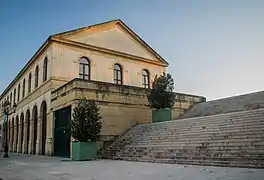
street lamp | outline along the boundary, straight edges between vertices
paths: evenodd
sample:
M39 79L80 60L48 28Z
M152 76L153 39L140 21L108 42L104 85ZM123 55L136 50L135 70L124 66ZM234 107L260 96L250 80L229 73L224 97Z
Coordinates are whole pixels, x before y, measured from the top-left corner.
M8 144L7 140L8 141L7 137L8 135L8 131L7 126L8 116L14 113L15 113L17 105L14 103L13 107L11 109L11 103L7 100L6 100L3 105L3 112L5 117L6 115L6 118L4 120L5 136L4 154L4 156L2 157L6 158L10 157L8 155Z

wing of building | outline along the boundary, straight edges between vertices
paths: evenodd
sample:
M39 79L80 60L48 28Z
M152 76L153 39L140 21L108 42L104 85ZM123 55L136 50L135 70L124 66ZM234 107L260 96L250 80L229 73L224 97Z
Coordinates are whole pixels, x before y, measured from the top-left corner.
M8 116L7 125L7 141L9 145L9 150L13 152L24 153L63 156L70 156L70 148L71 138L69 133L62 129L70 123L72 109L75 107L76 100L84 96L91 99L96 99L100 107L103 118L102 140L112 138L125 132L136 124L151 123L151 111L147 106L146 89L150 88L150 83L155 76L166 72L167 62L123 22L119 19L99 24L81 28L57 34L50 36L32 57L15 78L5 90L0 97L0 103L2 108L5 101L9 101L12 107L16 103L16 111ZM204 101L204 97L181 94L177 94L176 102L173 111L173 118L177 118L180 115L193 104L199 102ZM3 114L1 110L1 120L3 120Z

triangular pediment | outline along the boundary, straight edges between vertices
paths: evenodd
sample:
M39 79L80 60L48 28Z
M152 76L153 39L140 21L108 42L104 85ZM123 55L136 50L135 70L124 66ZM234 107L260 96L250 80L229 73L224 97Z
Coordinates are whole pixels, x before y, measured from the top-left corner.
M113 21L79 29L55 35L57 37L73 41L86 44L95 46L112 50L132 55L140 57L147 59L161 62L165 64L168 63L164 60L140 38L120 20Z

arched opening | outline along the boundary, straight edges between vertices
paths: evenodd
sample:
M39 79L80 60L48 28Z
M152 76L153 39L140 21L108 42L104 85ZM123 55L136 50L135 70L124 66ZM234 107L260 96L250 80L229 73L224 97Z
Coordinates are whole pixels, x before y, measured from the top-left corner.
M25 78L23 81L22 90L22 98L26 97L25 96L25 88L26 84L25 80L26 82Z
M39 74L39 66L37 66L35 70L35 90L38 86Z
M26 115L27 129L26 145L26 150L28 150L24 152L30 153L29 147L30 133L30 112L31 111L27 110Z
M79 78L86 80L90 80L90 60L89 62L88 58L84 57L82 57L79 62Z
M31 153L36 154L37 140L37 136L38 120L38 113L37 108L38 107L34 106L32 114L34 124L33 127L34 130L32 131L34 132L33 135L34 135L33 140L33 152Z
M150 88L150 84L149 81L150 77L149 76L149 72L145 69L143 70L142 71L142 84L144 88Z
M44 83L47 79L47 73L48 65L48 61L47 57L45 57L43 65L43 81Z
M20 100L20 90L21 92L20 88L20 84L18 85L18 89L17 102L21 101Z
M21 127L20 132L20 139L21 137L20 142L20 147L19 152L21 153L23 148L24 134L24 115L22 111L20 118L20 122L21 124L20 129Z
M42 129L41 144L41 155L45 155L46 143L46 139L47 123L47 105L45 101L43 103L42 101L41 108L41 115Z
M15 141L16 139L15 144L15 152L18 152L18 148L19 140L18 142L19 132L19 117L17 114L16 119L16 129L15 127L16 132L16 136Z
M9 100L11 107L12 105L12 91L10 94L10 102Z
M13 104L17 103L16 102L16 89L15 87L14 91Z
M120 64L115 64L114 67L114 83L117 84L121 84L119 85L123 84L123 79L122 75L123 77L122 69Z
M29 74L28 81L28 94L32 93L31 92L32 76L30 72Z

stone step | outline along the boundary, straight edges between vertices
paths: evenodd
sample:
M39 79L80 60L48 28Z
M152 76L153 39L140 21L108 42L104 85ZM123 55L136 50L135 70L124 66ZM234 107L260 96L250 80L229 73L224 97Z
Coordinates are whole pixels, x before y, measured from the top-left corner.
M122 157L127 157L134 158L132 157L142 158L147 157L145 158L160 159L164 159L166 158L171 159L175 159L179 160L184 159L182 160L189 159L199 160L203 160L205 159L214 161L215 160L228 160L232 161L236 160L247 161L264 161L264 157L263 153L261 156L261 154L249 156L237 156L230 154L226 154L223 156L211 156L204 154L186 154L188 153L182 154L170 154L166 156L158 155L153 152L152 154L148 154L144 155L145 154L140 155L139 153L133 153L129 154L129 153L117 155L117 156Z
M108 153L111 154L122 154L138 152L139 153L164 153L170 155L168 154L186 153L184 154L193 153L205 153L209 152L213 154L220 154L224 152L236 153L240 153L243 152L245 156L246 155L252 153L259 154L263 154L263 153L262 149L245 148L237 149L229 147L228 147L224 149L217 149L217 147L210 147L205 149L201 149L194 147L179 147L171 148L173 147L168 148L157 147L153 148L147 148L149 149L143 148L124 148L124 149L120 151L117 149L109 150Z
M241 157L255 157L257 156L264 157L263 151L259 150L250 149L244 150L226 150L222 149L216 150L206 150L188 149L167 149L162 151L162 149L154 149L153 151L149 151L149 152L145 149L140 151L139 149L131 149L131 151L127 151L125 150L121 152L117 152L114 154L123 154L132 153L130 154L136 153L140 155L140 156L147 155L163 156L169 156L171 155L176 156L174 155L180 156L188 154L194 156L192 155L196 156L196 154L200 155L211 156L235 156L237 155Z
M200 138L215 139L219 139L228 137L228 139L235 139L246 138L244 139L251 138L261 138L264 136L264 132L263 134L262 131L244 132L239 131L235 132L231 132L233 133L228 132L224 133L207 133L209 132L204 133L186 134L176 134L164 136L157 135L155 136L143 136L135 137L127 139L120 139L114 144L119 144L125 142L129 143L131 142L149 140L147 141L154 140L152 141L157 140L172 139L176 140L183 139L188 139L192 138L193 139Z
M204 127L208 129L210 128L214 128L218 127L219 128L236 127L246 127L257 126L262 126L264 125L264 121L260 122L251 122L243 123L245 122L239 123L224 123L226 124L221 123L213 124L214 123L208 124L201 123L198 125L191 125L181 126L177 125L173 126L172 124L167 126L160 126L156 128L143 128L135 130L133 128L131 133L128 134L135 133L143 132L145 133L153 131L162 130L160 129L166 130L170 129L171 130L179 130L188 129L192 128L193 129L203 129Z
M234 129L249 129L259 127L257 128L264 129L264 121L261 123L243 124L231 124L224 127L220 125L218 126L202 126L202 125L194 127L189 127L173 128L174 127L166 128L160 128L156 130L145 130L141 131L141 132L146 134L148 133L160 131L159 132L177 131L179 132L193 130L194 132L194 130L198 131L203 130L217 130ZM133 133L135 134L139 134L140 132L136 132L138 133Z
M153 124L149 124L139 125L138 128L141 127L146 127L151 125L154 129L157 126L165 125L169 123L176 123L176 121L178 125L191 125L192 123L196 124L201 122L204 123L209 123L209 124L217 122L224 123L224 122L228 122L228 118L230 121L237 122L246 122L246 119L252 121L256 120L254 119L260 120L264 115L264 110L263 108L261 113L250 114L252 115L245 114L241 112L238 112L236 117L233 113L230 113L230 115L217 115L201 117L191 118L185 119L181 119L164 122L157 123Z
M211 156L219 155L220 156L234 156L239 155L239 157L251 157L257 156L264 157L264 154L262 150L260 149L231 149L233 150L225 149L205 149L200 150L187 148L185 149L161 149L163 148L157 149L159 148L151 149L142 149L134 148L136 149L130 148L132 149L123 149L125 150L120 152L118 151L117 150L116 154L133 154L135 153L141 156L146 155L154 155L152 154L159 156L169 156L174 155L172 156L178 155L176 156L188 155L195 156L196 154L200 155Z
M180 122L180 120L183 121L187 119L189 121L194 121L203 119L207 118L209 120L217 118L220 119L225 119L231 117L239 119L242 117L242 118L247 117L251 117L262 116L264 113L264 108L257 110L242 111L229 113L221 114L212 115L206 116L194 117L190 118L186 118L178 119Z
M134 151L134 149L140 149L140 150L145 152L153 150L153 149L158 152L173 151L204 151L202 150L204 149L197 149L197 146L179 146L175 147L157 147L153 148L143 147L136 147L126 148L122 149L122 151L126 151L129 150ZM254 146L232 146L228 145L230 146L221 146L223 147L215 146L211 146L204 150L213 152L218 151L233 151L258 152L262 152L263 154L263 150L264 146L260 146L259 148L255 148ZM119 152L119 148L109 148L108 151L110 153L114 153Z
M197 147L204 146L210 147L211 146L227 146L232 144L232 146L240 146L244 145L249 146L264 146L264 141L252 141L230 142L224 142L226 141L219 142L221 141L215 142L210 142L210 143L202 141L198 142L199 141L195 142L191 142L193 143L185 142L164 142L157 144L150 144L140 143L130 144L125 147L153 147L151 148L158 147L165 147L169 148L176 147L180 147L188 145L197 146Z
M156 160L150 159L135 158L125 157L112 157L112 159L124 160L129 161L150 162L161 163L179 164L196 165L217 166L221 166L225 167L226 166L233 167L258 168L264 168L264 161L253 162L251 161L243 161L239 160L237 161L233 161L227 160L229 161L219 160L213 160L215 161L204 159L206 160L194 160L190 159L186 160L168 159L154 159Z
M126 143L118 145L119 144L115 145L118 147L122 147L122 148L126 147L131 148L135 147L142 148L146 147L147 148L162 147L169 148L174 147L172 148L180 147L184 147L188 146L188 147L192 146L196 147L205 146L210 147L215 146L219 147L234 146L238 146L243 147L244 145L249 146L254 146L256 149L256 146L259 146L263 148L263 152L264 150L264 142L262 139L258 139L252 140L241 139L241 140L227 140L207 141L198 140L194 141L164 141L156 143L154 142L151 143L147 142L138 142ZM114 148L115 146L112 146L108 148Z
M138 134L134 134L133 137L142 136L142 135L147 136L152 136L163 135L165 136L173 134L175 135L180 134L192 134L203 133L207 133L209 134L218 132L220 133L224 133L241 132L251 132L258 131L264 133L264 128L262 127L253 127L249 129L245 128L231 128L227 129L227 127L225 130L219 131L219 129L211 129L197 130L186 130L182 132L183 131L166 131L162 130L158 131L154 132L156 131L146 133Z
M180 140L185 139L183 140L188 140L193 139L191 140L200 139L206 139L211 140L211 139L215 140L224 139L251 139L249 138L258 139L263 139L264 137L264 133L260 134L259 132L251 132L249 133L242 133L232 134L230 135L229 133L217 134L204 134L194 135L184 134L176 135L160 136L154 136L140 137L134 138L134 141L156 141L164 140L168 139L173 140Z
M150 138L161 137L176 136L187 137L192 137L196 136L197 137L201 135L206 136L222 136L220 135L227 136L227 135L230 136L243 135L243 134L247 135L248 134L258 133L262 135L263 135L264 131L264 130L257 128L259 129L252 129L252 131L236 130L231 130L226 132L220 131L214 131L196 132L187 132L187 131L184 133L176 133L170 134L160 133L148 135L144 134L140 135L133 135L135 136L127 139L124 139L116 140L121 142L125 140L129 141L129 139L131 139L138 140L143 138L145 139ZM220 133L217 133L218 132Z
M181 127L185 127L198 125L199 126L200 124L205 125L209 125L228 124L234 124L253 123L263 123L263 116L260 116L253 119L249 117L250 118L241 118L241 120L233 119L232 117L229 119L216 119L208 121L207 121L205 117L204 121L202 118L200 121L194 122L183 122L183 123L179 120L175 120L159 123L150 124L146 124L135 126L138 127L134 130L139 129L145 129L149 128L152 129L156 129L160 127L167 127L165 126L174 127L174 126ZM186 120L184 121L188 121L190 120Z
M159 144L175 142L184 144L189 143L187 144L200 143L208 143L212 144L217 143L238 143L255 142L259 142L264 141L264 138L254 139L216 139L212 140L208 139L202 139L196 138L198 139L188 139L170 140L170 139L155 141L137 141L130 143L131 145L144 144Z
M238 153L239 153L243 152L245 156L246 155L251 153L256 154L262 154L263 156L263 149L255 149L252 147L249 148L245 147L240 149L236 149L236 147L227 147L224 149L217 149L220 147L210 147L206 149L198 149L195 147L182 147L168 148L157 147L153 148L148 148L150 149L144 148L128 148L130 149L124 148L124 149L120 151L117 149L108 150L107 152L112 155L117 154L123 154L136 152L141 153L148 153L146 154L153 153L164 153L168 154L187 153L185 154L192 153L205 153L209 152L213 154L219 154L223 152Z
M262 132L263 131L243 132L237 131L235 132L216 133L215 132L207 133L209 132L204 133L200 133L188 134L189 133L183 134L185 133L179 134L171 134L165 135L157 134L155 137L154 135L150 136L136 136L132 138L137 141L146 140L154 140L173 139L188 139L193 138L191 139L200 138L221 139L232 138L236 139L245 138L260 138L264 137L264 131Z

